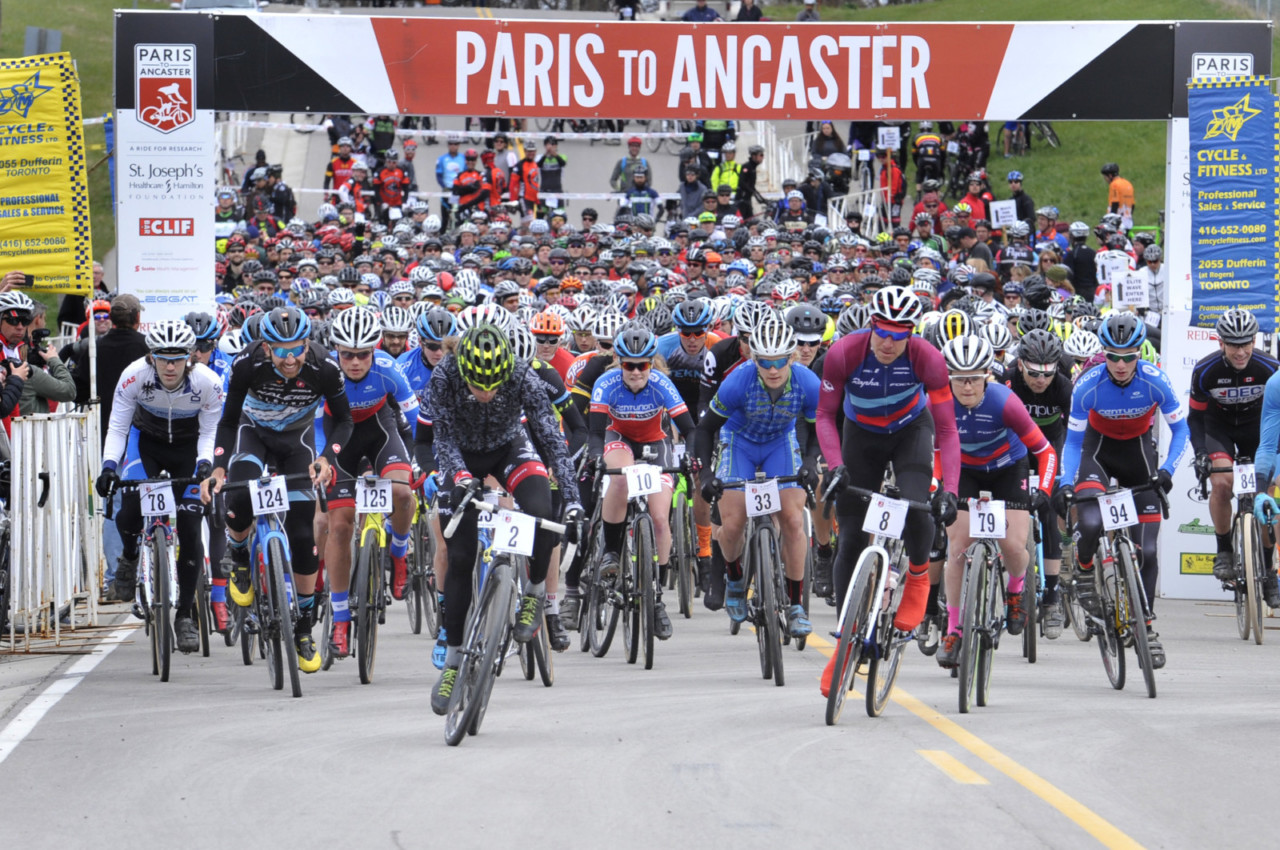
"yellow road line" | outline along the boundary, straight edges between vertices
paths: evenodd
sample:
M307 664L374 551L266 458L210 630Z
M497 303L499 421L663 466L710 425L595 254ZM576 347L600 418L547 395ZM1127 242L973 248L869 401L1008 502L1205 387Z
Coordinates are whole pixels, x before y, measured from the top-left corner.
M1142 845L1105 819L1042 777L1023 766L963 727L929 707L896 685L890 699L954 741L972 754L1015 781L1053 807L1108 848L1122 848L1126 850L1141 850ZM834 644L812 633L806 641L829 659L834 653Z
M983 785L989 784L988 780L961 762L948 752L940 750L916 750L920 755L944 773L954 781L960 784Z

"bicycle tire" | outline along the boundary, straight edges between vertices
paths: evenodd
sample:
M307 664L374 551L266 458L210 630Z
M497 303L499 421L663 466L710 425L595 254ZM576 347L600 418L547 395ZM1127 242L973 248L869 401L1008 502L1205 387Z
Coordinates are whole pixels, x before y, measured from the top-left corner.
M506 588L509 601L499 610L506 613L493 626L491 634L495 639L496 652L491 668L494 674L485 678L476 711L467 729L467 735L472 736L477 735L485 716L495 681L502 675L510 645L513 641L513 629L519 604L514 568L508 556L500 556L494 563L495 576Z
M641 637L639 576L634 555L636 541L634 521L629 530L624 536L624 543L619 564L619 582L620 594L623 605L622 614L623 641L627 664L635 664L638 660Z
M382 551L374 534L360 548L356 578L353 584L359 594L356 623L357 641L357 662L359 679L362 684L368 684L372 681L376 656L378 619L378 605L382 592Z
M538 675L544 687L552 687L555 681L554 664L551 651L549 630L544 624L538 631L537 639L529 642L528 646L532 647L533 657Z
M1254 624L1252 614L1249 588L1251 577L1249 567L1249 561L1246 557L1244 537L1243 518L1237 515L1232 527L1233 565L1236 578L1232 587L1236 624L1240 640L1248 641Z
M545 118L534 119L537 130L539 134L546 134L552 127L555 119Z
M535 641L529 642L517 645L517 653L520 663L522 675L526 681L531 681L536 673L535 663L533 657L533 651L532 647Z
M239 639L241 650L242 661L245 666L250 666L254 664L256 629L250 617L249 609L235 606L236 610L237 632Z
M767 528L768 536L762 542L763 554L769 561L773 575L770 583L772 587L771 599L764 600L763 608L766 620L770 623L773 634L769 641L769 648L772 658L774 686L781 687L785 685L785 677L783 647L789 638L786 613L787 606L785 575L778 537L775 529L770 524Z
M814 548L811 544L806 551L804 570L804 576L802 582L802 603L806 613L811 612L811 593L815 564ZM797 651L803 651L807 644L807 636L801 636L791 641Z
M878 648L883 645L884 641L877 641L877 652L871 656L868 667L866 693L866 709L869 717L880 717L894 686L900 667L903 653L908 642L908 639L896 639L892 637L891 618L886 626L890 634L888 641L889 646L887 655L883 657Z
M416 635L422 632L424 617L422 594L419 575L412 572L414 568L411 564L410 568L411 572L406 582L404 596L410 624L411 633Z
M836 660L828 693L825 718L826 725L833 726L838 722L847 695L850 690L859 663L863 645L860 633L872 607L874 588L872 581L876 571L870 564L872 553L864 550L848 588L842 609L842 622L835 655Z
M1060 147L1060 140L1051 123L1046 121L1036 121L1031 124L1048 145L1052 148L1056 148Z
M282 666L287 667L291 693L294 698L300 698L302 693L295 638L293 627L292 607L289 600L289 588L285 578L288 561L285 555L283 545L279 539L273 539L269 542L268 551L271 568L271 583L273 587L274 602L279 618L279 625L276 638L283 646Z
M692 542L689 526L690 510L686 493L678 492L675 496L675 503L672 513L673 544L672 549L674 557L672 558L678 594L679 612L685 619L692 618L693 586L695 582L693 574L693 558L689 555Z
M269 680L274 690L282 690L284 680L283 651L280 621L274 609L275 599L269 574L269 566L264 555L257 553L254 575L256 583L254 594L255 617L260 631L260 650L266 663Z
M457 746L470 731L480 709L480 703L485 697L486 685L496 674L496 656L503 641L503 633L510 628L513 593L510 581L485 581L479 598L468 619L462 650L462 659L452 698L445 717L445 739L448 746Z
M747 608L749 621L754 624L762 680L771 680L774 674L774 656L770 643L778 639L773 611L776 604L772 563L766 537L768 531L761 525L753 533L745 556L751 560L749 564L743 563L744 573L747 580Z
M1264 602L1263 584L1265 577L1265 564L1262 554L1264 550L1256 519L1251 514L1246 514L1244 520L1246 531L1244 536L1250 556L1245 563L1249 579L1248 584L1251 596L1250 605L1255 645L1262 645L1264 641Z
M988 591L984 586L988 580L987 551L984 544L974 542L966 553L964 584L962 592L962 624L959 672L959 712L963 714L969 713L974 701L981 648L979 612L986 610Z
M589 584L584 602L587 612L584 625L588 644L593 657L602 658L608 653L615 635L622 612L617 602L621 586L621 563L617 574L606 578L601 572L601 557L603 550L603 539L599 530L593 539L593 547L590 558Z
M326 671L330 669L337 658L331 646L331 638L333 633L334 619L331 600L328 594L324 594L323 602L318 601L321 594L317 593L317 613L322 636L318 649L321 655L322 661L321 669ZM348 632L348 642L350 639L350 632Z
M1146 626L1145 603L1144 591L1139 577L1129 539L1121 539L1117 546L1117 558L1122 568L1126 594L1129 600L1129 618L1134 640L1134 650L1143 673L1148 697L1154 699L1157 695L1154 667L1152 661Z
M155 628L155 618L152 608L152 600L147 597L148 590L154 588L154 582L146 582L146 577L152 575L152 561L151 546L144 545L139 548L137 575L139 583L135 585L135 599L142 610L145 618L144 622L152 665L151 675L158 677L160 670L159 636ZM137 588L142 587L141 594Z
M158 666L158 674L161 682L169 682L174 639L169 616L172 591L170 585L169 548L162 533L152 539L155 598L152 602L153 623Z
M210 654L210 636L213 630L212 625L208 586L208 581L203 568L197 571L197 577L195 593L195 610L200 641L200 650L202 657L208 658Z
M431 524L431 511L424 509L419 514L419 528L415 536L415 545L423 546L422 572L419 578L419 592L423 607L423 631L429 638L434 639L442 623L439 598L439 592L434 571L437 546Z
M1088 642L1093 636L1086 613L1077 601L1074 589L1074 581L1076 573L1073 548L1068 544L1063 546L1062 570L1059 577L1059 588L1062 595L1065 618L1080 642Z
M1036 663L1039 622L1038 590L1039 584L1039 570L1033 559L1029 565L1024 580L1024 585L1021 597L1022 606L1026 614L1026 621L1022 632L1023 655L1031 665Z
M655 645L655 617L654 608L656 604L657 567L655 534L651 519L646 513L637 527L637 540L639 544L636 550L635 567L639 576L640 598L640 622L644 665L644 669L649 670L653 668Z
M988 558L989 567L986 585L987 593L987 602L986 613L980 635L980 649L977 676L976 702L979 707L986 707L989 701L991 672L993 668L995 650L998 644L1006 618L1004 589L1006 584L1002 560L997 550L995 558Z
M1119 690L1124 688L1126 672L1124 651L1120 638L1115 626L1115 613L1113 609L1104 613L1100 632L1097 637L1097 642L1102 662L1109 681L1114 689Z

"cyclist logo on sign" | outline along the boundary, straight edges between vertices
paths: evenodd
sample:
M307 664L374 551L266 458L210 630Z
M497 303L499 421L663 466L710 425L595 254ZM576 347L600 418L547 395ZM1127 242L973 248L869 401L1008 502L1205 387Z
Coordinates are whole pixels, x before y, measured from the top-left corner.
M195 97L195 45L135 45L135 61L136 87L135 115L140 122L162 133L168 134L194 121Z

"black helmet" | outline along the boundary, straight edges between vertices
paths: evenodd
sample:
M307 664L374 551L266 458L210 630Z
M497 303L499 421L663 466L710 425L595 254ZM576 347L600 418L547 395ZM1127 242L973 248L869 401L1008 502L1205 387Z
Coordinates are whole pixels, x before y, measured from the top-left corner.
M1039 274L1034 274L1025 279L1023 297L1026 304L1030 307L1045 311L1052 301L1054 291Z
M1109 176L1117 176L1119 173L1119 168L1117 163L1109 162L1102 166L1101 170L1101 174Z
M338 273L338 279L340 283L359 283L361 276L360 272L352 265L346 266Z
M1024 312L1018 321L1018 332L1024 336L1035 330L1051 331L1053 324L1053 319L1041 309L1031 308Z
M809 303L801 303L789 309L785 315L786 322L790 325L797 335L822 335L827 327L827 317L819 308Z
M311 323L306 314L289 305L274 309L265 315L261 325L262 338L272 345L302 341L310 338Z
M1021 340L1018 349L1018 357L1023 362L1038 364L1045 364L1058 363L1062 355L1062 347L1060 339L1053 333L1047 330L1035 329L1025 333Z

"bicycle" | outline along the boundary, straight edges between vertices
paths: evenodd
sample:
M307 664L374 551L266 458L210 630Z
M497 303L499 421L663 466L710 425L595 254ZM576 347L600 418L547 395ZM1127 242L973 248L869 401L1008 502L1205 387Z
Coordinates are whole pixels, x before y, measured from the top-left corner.
M1098 617L1084 610L1083 615L1092 633L1097 636L1102 661L1109 680L1115 690L1123 689L1125 682L1125 646L1132 646L1142 671L1149 698L1156 698L1156 685L1147 629L1148 622L1152 619L1138 571L1133 542L1127 530L1140 521L1131 494L1152 489L1160 500L1163 518L1168 519L1169 507L1167 497L1157 480L1135 488L1114 487L1078 495L1068 488L1066 495L1068 505L1093 499L1100 503L1104 531L1095 558L1094 577L1102 614Z
M744 545L742 561L743 577L746 589L746 621L754 626L757 638L762 679L772 679L777 687L785 686L782 646L790 641L787 625L788 598L777 530L772 517L782 508L777 485L800 482L800 475L793 475L767 479L763 471L758 471L753 479L737 479L723 482L724 489L742 489L746 495L747 524L744 528ZM812 492L808 490L808 506L813 504Z
M597 478L597 502L603 499L602 484L606 475L627 477L628 503L623 547L616 576L604 576L597 561L593 566L593 576L597 583L592 587L591 604L594 610L588 612L589 625L593 626L622 614L623 635L627 663L636 664L642 644L644 649L644 668L652 669L654 657L654 615L658 566L655 529L648 507L648 496L661 490L661 476L665 474L692 475L691 460L686 456L677 467L659 467L642 462L652 458L651 447L645 447L641 462L622 469L605 469ZM615 613L610 617L600 608L607 605L614 607ZM611 637L616 621L605 626ZM597 656L602 656L607 649L607 644Z
M1256 477L1251 456L1237 457L1233 466L1204 468L1197 466L1196 470L1202 500L1209 499L1208 476L1221 473L1233 474L1233 494L1237 500L1231 531L1234 555L1233 560L1235 580L1223 583L1224 588L1229 585L1233 594L1238 631L1241 639L1247 641L1252 633L1256 645L1262 645L1264 638L1263 584L1266 577L1266 571L1262 533L1253 511L1253 497L1256 486Z
M1031 128L1035 130L1036 134L1052 148L1056 148L1060 147L1060 141L1058 136L1051 123L1046 121L1030 121Z
M981 491L979 499L970 500L970 514L976 513L982 527L983 536L972 542L966 551L961 594L962 610L961 645L958 669L960 713L969 713L974 701L980 707L987 706L993 657L1005 625L1005 569L998 541L1006 536L1002 521L1004 502L992 499L989 492Z
M433 501L425 499L419 492L415 500L415 509L411 531L411 547L408 559L409 572L405 592L405 600L412 633L416 635L425 632L430 637L435 638L440 619L438 591L434 569L434 561L437 551L435 538L432 532L432 522L435 512Z
M511 635L518 598L516 565L513 558L495 554L469 611L461 651L462 659L445 718L445 738L448 745L457 746L465 736L477 734L486 712L494 681L500 673ZM500 511L495 504L479 501L477 494L469 494L466 500L454 509L454 515L444 532L445 539L451 538L466 510L488 511L496 514L505 525L500 532L495 532L492 545L493 550L519 547L531 552L534 533L538 527L555 534L564 534L566 526L511 511ZM571 543L568 548L571 559L574 547Z
M0 462L0 637L4 636L10 629L11 586L10 577L10 536L11 530L9 514L7 508L10 495L10 465L8 461Z
M389 566L389 553L387 535L387 515L392 503L392 487L398 482L373 475L363 475L356 482L356 506L359 529L354 572L352 576L350 605L359 679L363 685L372 682L376 654L378 625L384 623L389 594L386 577Z
M1042 531L1038 515L1032 510L1031 515L1032 540L1034 544L1025 577L1022 595L1022 606L1027 615L1027 620L1022 634L1023 656L1029 663L1034 664L1037 660L1037 642L1043 629L1040 613L1040 605L1045 589L1045 583L1043 567L1043 552Z
M144 629L150 640L152 663L152 675L158 675L161 682L168 682L175 639L170 611L176 606L176 540L171 517L176 518L177 507L172 488L200 483L193 477L175 479L163 474L157 478L117 482L104 502L104 513L107 520L113 517L113 498L116 491L139 489L141 508L145 524L139 539L139 553L133 613L144 622Z
M901 539L908 509L933 511L929 504L899 498L891 464L886 471L880 492L844 484L842 477L834 477L823 494L824 512L829 515L833 499L841 490L870 503L862 530L873 537L858 559L842 602L835 635L837 639L834 671L828 691L825 719L829 727L838 722L847 695L852 688L854 676L864 660L868 663L865 703L868 716L879 717L888 700L900 668L903 650L913 639L912 632L901 632L891 625L906 585L898 580L905 565L905 545Z
M254 591L252 609L244 612L253 621L252 630L256 634L260 653L266 660L269 679L273 689L282 691L286 667L289 675L292 697L302 697L300 675L294 638L294 628L300 616L297 598L293 591L291 550L281 517L289 508L288 483L292 481L311 481L310 473L274 475L264 469L264 474L256 479L225 484L222 489L245 487L250 490L254 522L249 539L250 562ZM322 488L315 488L321 513L327 511L327 500ZM244 630L251 631L247 621Z
M678 590L679 613L687 619L691 618L697 583L697 567L696 554L697 538L690 497L690 480L683 475L678 478L673 494L671 518L672 542L671 574L668 580L668 588Z

